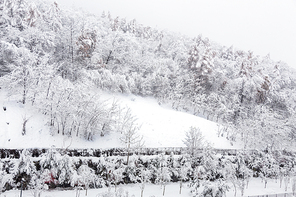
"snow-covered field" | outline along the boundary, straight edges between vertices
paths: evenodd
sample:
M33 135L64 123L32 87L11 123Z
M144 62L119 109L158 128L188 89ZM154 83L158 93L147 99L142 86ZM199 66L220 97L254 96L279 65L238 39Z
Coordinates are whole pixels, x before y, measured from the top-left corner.
M244 196L251 196L272 194L276 194L291 193L292 191L290 184L285 192L284 182L281 189L280 186L279 181L271 180L270 179L267 185L267 188L264 188L264 183L261 182L261 179L251 179L249 186L244 192ZM183 193L179 194L179 183L171 183L166 186L165 193L164 197L192 197L190 190L184 183L183 185L182 192ZM129 197L133 196L137 197L141 195L140 184L135 184L133 185L124 185L118 186L117 191L124 195L121 197L127 197L125 192L128 192ZM65 191L57 190L52 190L48 191L43 191L41 194L42 197L65 197L76 196L76 190L63 190ZM163 191L160 185L147 184L144 190L143 197L152 197L150 196L159 197L163 197ZM104 194L111 194L115 192L115 187L110 188L94 189L88 190L87 196L92 197L100 197ZM0 197L16 197L20 195L20 190L11 190L13 191L8 191L0 195ZM34 195L32 191L23 191L23 196L29 197ZM230 189L225 196L230 197L234 197L234 189ZM85 190L80 190L80 196L82 197L86 194ZM241 196L240 190L238 188L236 196ZM107 197L112 197L112 194ZM286 196L292 196L291 194Z
M137 119L137 121L141 126L139 133L143 135L146 147L180 147L185 146L183 142L185 136L185 132L192 126L199 127L207 141L215 148L238 148L239 146L231 146L227 139L217 136L218 127L216 123L184 112L179 112L164 106L159 105L155 99L151 98L144 98L137 96L127 96L115 94L114 95L103 93L101 97L103 100L107 100L111 102L115 99L124 107L130 108L132 113ZM123 146L118 139L118 134L114 133L103 138L99 137L90 143L86 141L75 137L71 138L63 136L54 136L50 135L50 129L46 124L45 117L32 108L25 108L20 104L11 99L6 99L5 92L0 90L0 103L1 107L0 114L0 148L46 148L54 146L60 148L104 148L119 147ZM24 118L29 118L27 125L27 134L22 136L22 124ZM6 111L2 110L2 106L6 107Z
M188 187L184 187L182 188L182 192L183 193L179 194L179 186L178 182L173 184L168 184L166 187L165 193L164 197L178 197L182 196L187 197L191 196L190 191ZM117 192L121 193L122 197L129 197L133 196L137 197L141 196L141 194L140 185L136 184L137 185L128 185L120 186L117 188ZM154 185L148 184L150 185L146 185L143 193L143 197L149 197L153 196L155 197L159 197L163 196L163 191L160 185ZM51 191L46 191L42 192L41 196L46 197L65 197L76 196L76 190L64 191L53 190ZM113 197L113 196L109 194L115 194L115 189L116 188L112 187L110 188L94 189L88 190L87 195L87 196L92 197L100 197L104 194L105 194L109 193L108 197ZM6 192L0 196L1 197L5 195L7 196L5 197L14 197L19 196L20 192L15 190L14 191L10 191ZM23 196L28 196L26 197L33 196L33 195L32 191L24 191ZM80 191L80 197L84 197L86 193L84 189ZM127 196L126 192L128 192L128 196ZM108 196L103 196L106 197Z

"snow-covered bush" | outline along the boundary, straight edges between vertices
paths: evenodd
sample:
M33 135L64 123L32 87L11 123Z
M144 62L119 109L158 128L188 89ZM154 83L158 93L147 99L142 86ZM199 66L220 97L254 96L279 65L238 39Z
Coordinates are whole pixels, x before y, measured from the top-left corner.
M17 187L23 189L28 189L32 176L36 171L36 167L29 152L25 149L21 152L20 159L16 161L14 168L12 173L14 178L14 182Z
M11 189L13 185L13 175L8 173L7 172L5 167L5 163L0 160L0 194L5 191Z
M61 156L58 160L57 174L57 178L59 185L64 186L70 186L71 184L72 176L74 173L74 168L72 158L71 158L67 155Z
M82 186L84 187L86 191L86 196L87 194L87 190L90 188L95 188L96 186L97 181L97 177L94 171L94 170L87 166L87 165L84 164L80 166L77 171L78 171L78 181L77 179L78 186ZM74 175L76 171L74 171L73 173ZM73 175L71 176L73 177ZM71 179L73 180L73 178Z
M209 181L203 182L202 186L194 189L192 192L194 197L205 197L209 196L214 197L220 197L225 196L226 193L229 189L229 187L226 182L220 179L217 181Z
M39 162L40 164L41 176L43 179L45 183L49 185L49 187L56 187L58 183L58 163L61 156L59 152L58 152L54 149L49 149L47 152L42 155Z
M15 188L31 189L36 197L43 191L51 187L73 187L78 189L84 187L85 189L92 188L110 187L115 186L117 191L119 184L140 183L141 190L143 194L146 183L160 184L165 192L165 186L169 181L180 182L180 194L183 182L188 182L194 194L198 195L207 194L221 194L227 190L227 184L232 185L235 191L239 190L243 194L248 185L248 181L251 177L264 172L265 168L269 169L265 176L269 178L275 178L273 171L274 168L279 175L280 182L283 181L286 187L290 184L295 172L292 164L295 159L293 155L287 155L279 157L275 154L254 151L251 155L244 152L236 152L236 155L218 154L212 149L206 149L197 157L198 161L193 160L188 154L178 156L173 154L169 155L163 153L151 156L141 156L133 155L128 166L125 162L125 156L102 156L96 159L88 157L73 158L69 156L63 151L55 149L51 149L38 157L31 157L31 152L28 150L23 150L19 159L11 159L7 158L0 161L0 190L4 191ZM63 152L63 157L59 152Z

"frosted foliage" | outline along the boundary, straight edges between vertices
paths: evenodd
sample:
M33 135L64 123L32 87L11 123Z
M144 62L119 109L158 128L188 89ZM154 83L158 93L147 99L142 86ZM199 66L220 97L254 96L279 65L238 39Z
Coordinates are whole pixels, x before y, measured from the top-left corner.
M26 173L27 175L31 175L31 173L35 171L35 166L31 157L29 154L29 153L26 149L24 150L23 150L20 156L19 162L18 165L18 173L23 174L21 173Z
M96 185L98 177L97 179L97 176L95 174L94 170L90 168L86 165L81 165L78 170L78 185L84 186L87 190L91 185ZM74 173L73 173L74 175L76 174ZM73 175L72 176L73 178Z
M264 149L268 147L274 150L294 149L295 123L293 116L295 109L295 71L288 67L284 62L271 60L270 55L262 58L251 51L244 51L231 47L222 46L200 35L194 38L142 25L135 20L130 21L107 14L98 16L71 9L64 10L55 2L49 2L26 0L1 0L0 79L1 88L9 93L7 100L22 103L24 107L34 107L46 117L51 136L59 135L83 138L91 142L118 130L119 120L114 115L118 109L111 109L95 95L101 90L113 93L134 94L157 99L159 104L169 106L176 110L193 114L223 124L223 132L219 133L234 143L242 141L245 148Z
M164 154L160 154L159 157L159 167L156 172L157 174L156 173L157 179L156 177L156 182L161 183L159 184L164 185L171 180L171 172L170 172L168 167L167 166L167 159L165 155Z
M42 156L40 162L41 167L44 169L53 170L57 169L58 165L58 160L61 156L59 152L58 152L54 149L49 149L48 152L43 155Z
M7 175L6 171L3 170L3 164L1 160L0 163L0 195L4 189L4 188L6 181L5 179Z
M200 188L193 192L195 197L211 196L224 196L229 189L229 186L222 181L217 181L213 182L207 181L203 183L203 184Z
M72 176L74 171L73 166L73 162L71 161L72 159L67 155L65 155L59 159L58 162L58 170L57 168L58 174L58 181L61 183L70 184L71 182L71 176Z
M196 150L197 152L199 148L200 149L204 148L205 144L204 138L202 134L202 133L199 128L191 127L190 127L189 131L186 132L186 136L184 140L184 143L188 149L190 155L195 156L196 154Z

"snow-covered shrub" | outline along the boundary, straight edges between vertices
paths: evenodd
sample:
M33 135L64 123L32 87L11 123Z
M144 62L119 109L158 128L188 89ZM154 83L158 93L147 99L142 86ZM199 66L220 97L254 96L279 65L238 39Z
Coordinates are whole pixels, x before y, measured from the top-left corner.
M66 186L70 186L72 178L71 178L74 173L73 161L72 160L68 155L65 155L60 158L59 158L58 162L57 173L58 176L57 177L59 184L60 185L65 187Z
M86 165L81 165L78 169L78 181L77 179L78 186L82 186L84 187L86 191L86 196L87 194L87 190L90 188L95 188L97 181L97 176L95 174L94 170L89 167ZM73 181L73 175L75 175L76 171L73 171L73 173L71 177Z
M192 170L190 162L185 158L187 157L182 157L179 162L179 165L177 169L179 182L180 182L180 189L179 193L181 194L182 192L183 182L190 180L189 174Z
M6 172L5 165L0 159L0 194L8 189L10 189L13 179L13 178L12 174L9 174Z
M201 187L198 187L193 190L192 191L194 197L209 197L207 196L214 197L220 197L225 196L226 192L229 190L229 186L226 183L226 182L220 179L217 181L207 181L203 183Z
M165 155L163 154L161 154L158 156L159 160L159 164L158 168L156 172L156 183L159 183L163 188L163 196L165 193L165 188L167 184L167 183L171 181L171 173L167 165L167 159Z
M141 193L141 197L143 196L144 188L145 190L145 185L150 182L150 179L151 173L147 168L143 168L143 166L140 170L139 175L140 177L139 178L141 183L140 184Z
M138 182L140 178L139 177L139 169L134 166L127 166L122 173L123 177L124 183L136 183Z
M28 189L29 187L30 182L33 175L36 171L36 168L31 156L29 152L25 149L24 149L21 154L19 160L17 160L12 173L13 175L14 182L18 189L19 188L24 189Z
M192 187L192 192L196 196L211 196L215 197L222 196L228 189L228 187L226 181L227 181L225 175L225 165L223 165L222 160L218 158L216 154L215 155L212 149L205 149L202 154L201 162L199 166L194 170L194 177L190 184L191 189Z
M41 173L40 171L36 171L31 174L31 179L29 185L29 189L32 190L33 194L34 197L40 197L42 191L45 190L49 189L48 185L45 183L43 178L44 178Z
M40 163L41 176L44 182L50 186L48 187L56 187L58 183L58 170L59 160L61 156L59 152L58 152L54 149L49 149L48 151L41 156L40 160L39 164Z
M14 179L14 174L12 172L14 171L15 165L13 162L9 161L3 161L0 159L0 192L1 194L1 191L6 191L12 189L14 186L15 188Z

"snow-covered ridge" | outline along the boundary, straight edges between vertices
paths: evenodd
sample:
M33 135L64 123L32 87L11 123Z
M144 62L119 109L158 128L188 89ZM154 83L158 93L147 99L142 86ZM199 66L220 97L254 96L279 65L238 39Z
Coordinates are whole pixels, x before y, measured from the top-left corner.
M115 99L124 107L130 108L132 113L137 119L137 122L140 126L139 134L143 135L146 147L185 147L183 141L185 137L185 133L191 126L200 128L206 140L215 148L239 148L236 146L231 146L228 140L217 135L218 127L216 123L204 119L184 112L181 112L159 105L155 99L151 98L145 98L137 96L130 96L106 93L101 93L101 98L110 102ZM69 138L61 135L51 135L50 128L47 124L45 116L41 114L35 109L31 107L25 107L21 104L7 98L4 89L0 93L0 102L1 106L0 115L0 148L49 148L53 146L59 148L101 148L124 147L118 140L120 133L112 133L104 137L98 137L93 141L86 141L82 139L74 137ZM24 118L30 118L26 126L27 131L26 135L22 136L22 124ZM4 111L3 107L6 107L6 111Z

